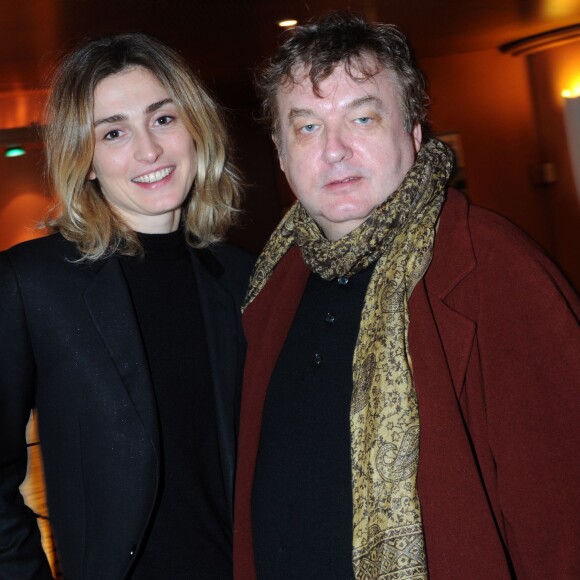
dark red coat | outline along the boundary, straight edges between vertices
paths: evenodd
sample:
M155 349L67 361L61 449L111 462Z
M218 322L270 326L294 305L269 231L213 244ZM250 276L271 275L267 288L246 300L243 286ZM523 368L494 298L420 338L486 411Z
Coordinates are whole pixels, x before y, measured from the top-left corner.
M421 429L419 474L418 478L430 580L468 579L473 580L580 578L580 342L578 297L553 265L525 236L501 217L468 204L461 193L450 191L440 219L431 267L411 296L409 339L415 386L418 394ZM299 303L308 274L296 247L287 254L262 292L247 310L244 322L249 344L243 393L237 478L234 559L236 580L255 579L251 527L251 490L259 438L262 410L269 379Z

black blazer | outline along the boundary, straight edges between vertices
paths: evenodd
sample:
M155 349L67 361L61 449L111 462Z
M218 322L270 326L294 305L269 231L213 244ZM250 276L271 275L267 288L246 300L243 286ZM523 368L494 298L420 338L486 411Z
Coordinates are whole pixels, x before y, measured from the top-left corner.
M32 406L37 406L50 516L64 574L67 579L119 579L125 577L144 534L157 494L159 437L153 391L146 357L128 289L118 258L112 257L90 265L72 263L78 256L75 246L58 234L22 244L0 254L0 500L0 578L50 578L50 573L41 549L35 516L23 504L18 488L25 475L27 454L24 432ZM208 343L219 429L220 461L230 504L233 498L239 392L245 346L239 313L252 262L248 255L232 246L220 245L210 250L191 250L191 259L200 297Z

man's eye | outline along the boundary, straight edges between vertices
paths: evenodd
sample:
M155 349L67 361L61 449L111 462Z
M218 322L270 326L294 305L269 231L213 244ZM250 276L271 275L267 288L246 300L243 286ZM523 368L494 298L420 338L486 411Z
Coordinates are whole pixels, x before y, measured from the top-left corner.
M311 133L316 129L317 125L315 124L307 124L300 128L300 132L305 133Z
M364 125L369 124L372 120L372 118L367 116L368 117L360 117L356 119L356 122L359 124Z
M107 133L106 134L104 137L105 140L114 140L120 137L121 133L119 130L112 130Z

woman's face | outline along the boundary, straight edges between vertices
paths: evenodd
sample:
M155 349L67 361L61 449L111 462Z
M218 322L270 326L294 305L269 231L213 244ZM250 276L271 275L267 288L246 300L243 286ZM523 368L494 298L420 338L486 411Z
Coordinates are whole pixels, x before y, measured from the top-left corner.
M97 84L94 94L94 123L95 149L89 179L97 179L103 194L109 203L134 231L146 233L165 233L176 230L179 224L182 205L192 187L197 171L197 157L195 145L174 102L167 91L150 71L141 67L136 67L108 76Z

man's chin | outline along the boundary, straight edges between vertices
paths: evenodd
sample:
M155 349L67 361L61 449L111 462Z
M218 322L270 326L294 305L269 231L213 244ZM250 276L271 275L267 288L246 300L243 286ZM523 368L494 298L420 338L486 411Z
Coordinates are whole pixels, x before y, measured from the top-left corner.
M327 238L332 241L335 241L349 234L361 225L368 217L369 213L363 217L356 214L354 215L343 215L331 216L332 219L327 218L315 219L323 232Z

